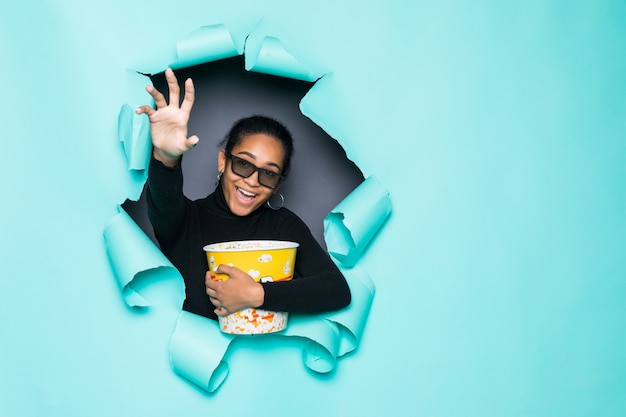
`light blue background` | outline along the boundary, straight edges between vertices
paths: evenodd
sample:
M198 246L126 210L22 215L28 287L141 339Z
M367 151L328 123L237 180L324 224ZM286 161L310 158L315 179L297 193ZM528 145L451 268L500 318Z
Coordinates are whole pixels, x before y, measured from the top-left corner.
M208 416L349 416L623 416L626 412L626 4L622 1L378 1L372 2L182 1L112 2L16 1L0 6L2 161L0 316L0 414L15 416ZM232 350L230 376L215 395L205 394L174 374L168 365L167 348L177 311L165 302L142 315L124 307L103 247L102 231L120 203L135 190L115 135L119 106L146 96L125 86L127 70L173 49L175 41L202 25L223 22L239 34L264 15L267 33L278 37L302 59L335 71L327 112L349 156L368 175L376 175L392 195L393 214L362 261L378 288L365 334L357 351L339 362L335 373L320 378L304 369L296 341L276 346L271 339Z

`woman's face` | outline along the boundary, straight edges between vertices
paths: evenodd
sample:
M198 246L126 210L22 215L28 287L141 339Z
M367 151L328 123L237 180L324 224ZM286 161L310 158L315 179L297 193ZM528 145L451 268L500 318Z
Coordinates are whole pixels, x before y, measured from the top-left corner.
M274 193L278 192L280 184L274 189L259 184L259 172L253 172L249 177L244 178L234 173L232 169L232 161L223 148L218 155L218 170L223 173L221 183L226 201L232 213L238 216L245 216L253 212L266 202ZM252 134L244 137L238 145L234 147L231 153L234 157L238 157L259 168L268 170L278 174L282 173L285 152L281 143L273 137L265 134Z

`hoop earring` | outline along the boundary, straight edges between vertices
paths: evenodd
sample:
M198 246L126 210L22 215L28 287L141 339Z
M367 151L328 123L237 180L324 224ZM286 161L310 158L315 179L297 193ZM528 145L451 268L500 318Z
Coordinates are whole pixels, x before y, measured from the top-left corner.
M280 193L276 194L269 198L266 203L268 207L274 210L278 210L282 208L284 204L285 200L283 195ZM275 195L279 196L280 200L280 205L278 206L273 206L270 201Z
M218 174L216 178L215 186L217 186L219 184L223 173L222 172L218 172Z

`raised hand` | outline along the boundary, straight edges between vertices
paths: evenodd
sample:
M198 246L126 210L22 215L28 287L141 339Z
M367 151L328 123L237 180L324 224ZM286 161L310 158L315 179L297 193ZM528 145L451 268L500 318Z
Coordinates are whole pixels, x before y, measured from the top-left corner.
M169 91L169 104L165 99L164 95L149 84L145 89L154 99L156 106L156 110L146 104L135 109L137 114L145 114L149 117L152 140L154 148L153 153L155 158L167 165L172 166L177 164L181 155L191 149L198 143L199 139L196 135L187 137L189 116L195 99L195 89L191 79L185 80L185 89L182 104L179 105L180 99L180 90L177 78L172 70L168 68L165 73Z

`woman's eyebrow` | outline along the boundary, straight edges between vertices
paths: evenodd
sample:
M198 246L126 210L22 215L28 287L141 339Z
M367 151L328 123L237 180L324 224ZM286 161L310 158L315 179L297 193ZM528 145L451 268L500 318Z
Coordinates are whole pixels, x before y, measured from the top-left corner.
M240 155L244 155L248 156L256 161L256 159L257 159L255 155L249 152L245 151L241 151L236 154ZM266 165L273 166L280 170L281 170L281 168L277 163L271 162L267 162Z

